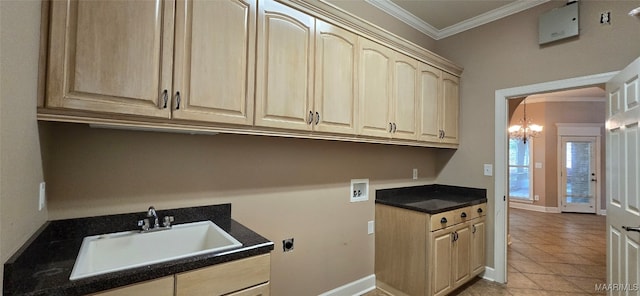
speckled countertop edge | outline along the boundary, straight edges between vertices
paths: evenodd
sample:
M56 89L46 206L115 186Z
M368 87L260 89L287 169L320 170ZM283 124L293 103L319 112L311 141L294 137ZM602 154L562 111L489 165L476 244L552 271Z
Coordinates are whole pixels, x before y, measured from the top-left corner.
M479 204L487 202L486 193L486 189L434 184L431 185L427 185L407 187L395 188L376 190L376 203L422 212L429 214L435 214ZM412 205L410 204L429 200L441 200L448 201L440 206L436 205L428 208L419 206ZM455 202L452 206L451 202Z
M3 295L83 295L171 275L187 271L257 255L269 253L274 247L272 242L239 223L231 219L231 204L163 210L158 210L158 216L173 215L176 219L175 224L179 224L205 220L211 220L243 244L240 248L217 253L205 254L96 276L72 281L68 279L84 236L123 231L136 229L131 224L143 217L145 213L135 213L52 221L48 222L36 232L28 242L5 263L4 270Z

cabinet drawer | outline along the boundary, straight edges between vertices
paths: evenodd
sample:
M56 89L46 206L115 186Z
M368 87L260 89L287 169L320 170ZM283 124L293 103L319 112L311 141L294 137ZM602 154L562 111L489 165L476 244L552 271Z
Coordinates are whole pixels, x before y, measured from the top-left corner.
M183 296L212 295L220 295L242 290L257 285L268 282L270 277L270 255L266 254L212 266L176 275L176 296Z
M270 294L270 290L269 283L265 283L260 285L240 291L230 294L226 295L229 296L269 296Z
M481 204L471 206L470 215L472 219L486 216L487 212L486 202Z
M456 224L454 216L455 216L455 211L448 211L442 213L436 214L432 216L431 217L431 227L430 231L434 231L451 226L455 224Z
M472 219L471 211L471 207L466 207L452 211L454 212L454 223L456 224L463 223L471 219Z

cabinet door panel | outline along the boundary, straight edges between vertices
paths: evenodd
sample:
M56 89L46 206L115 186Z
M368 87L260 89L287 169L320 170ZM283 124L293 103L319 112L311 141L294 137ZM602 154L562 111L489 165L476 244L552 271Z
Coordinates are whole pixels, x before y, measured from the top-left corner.
M396 58L394 62L394 73L393 77L394 95L392 109L393 111L392 122L396 125L391 137L397 138L413 140L417 138L416 128L417 124L418 90L417 86L418 68L417 61L400 54L396 54Z
M459 105L459 78L447 73L443 73L443 109L442 114L444 117L442 120L442 128L444 131L444 135L443 142L456 144L459 143L458 136L458 127Z
M389 110L390 106L392 86L391 83L391 72L392 52L385 47L363 38L359 38L360 70L359 75L360 79L359 102L359 130L360 134L365 135L383 137L390 137L390 115Z
M178 110L175 101L173 114L173 118L251 125L253 121L253 90L255 38L256 0L226 0L208 1L198 0L192 1L178 0L176 17L176 36L174 86L175 93L180 92L181 102Z
M421 115L419 116L420 120L419 140L423 141L438 142L439 141L439 117L442 107L439 99L441 94L440 92L441 78L442 72L443 71L422 63L420 73L420 83L419 87L420 91L420 109Z
M451 262L452 258L452 235L451 231L447 229L443 229L432 233L432 241L433 245L432 256L432 266L430 266L432 274L432 283L433 295L445 295L453 286L451 277L452 271L452 266Z
M320 131L347 134L355 134L355 117L357 97L357 35L328 23L316 19L316 67L314 109L320 117L314 129Z
M457 239L453 245L452 255L453 279L455 288L465 282L470 276L470 266L471 252L470 248L471 240L470 232L468 224L463 227L456 230L457 235Z
M257 70L256 111L255 125L280 128L308 130L312 128L308 121L312 105L314 46L314 18L305 14L271 0L265 0L264 5L260 8L259 19Z
M471 271L473 276L477 275L483 271L484 271L485 265L485 222L483 218L482 221L477 222L473 224L472 229L472 238Z
M96 296L120 296L143 295L166 296L174 296L174 276L169 276L162 278L148 281L123 287L113 289L98 293L92 295Z
M113 113L134 114L158 117L170 117L170 108L163 108L163 91L170 93L172 65L173 35L173 1L154 0L156 1L52 1L49 63L48 72L47 107L59 107Z

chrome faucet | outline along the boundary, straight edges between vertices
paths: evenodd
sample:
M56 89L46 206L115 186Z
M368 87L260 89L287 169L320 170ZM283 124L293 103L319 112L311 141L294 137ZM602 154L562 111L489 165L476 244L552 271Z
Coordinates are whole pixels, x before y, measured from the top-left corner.
M140 227L142 232L146 232L162 230L171 229L171 223L175 221L173 216L164 216L163 226L161 227L159 223L159 218L155 209L153 206L149 206L147 213L147 218L138 221L137 225ZM150 218L153 218L153 225L150 224Z
M159 221L155 208L152 206L150 206L147 213L147 217L149 218L153 217L154 219L153 229L154 228L160 228Z

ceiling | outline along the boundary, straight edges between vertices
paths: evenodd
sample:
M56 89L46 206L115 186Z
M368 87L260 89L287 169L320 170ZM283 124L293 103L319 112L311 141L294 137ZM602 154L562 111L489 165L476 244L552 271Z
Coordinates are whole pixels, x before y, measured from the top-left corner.
M365 1L402 21L436 40L444 38L528 9L549 1L550 0L365 0Z

